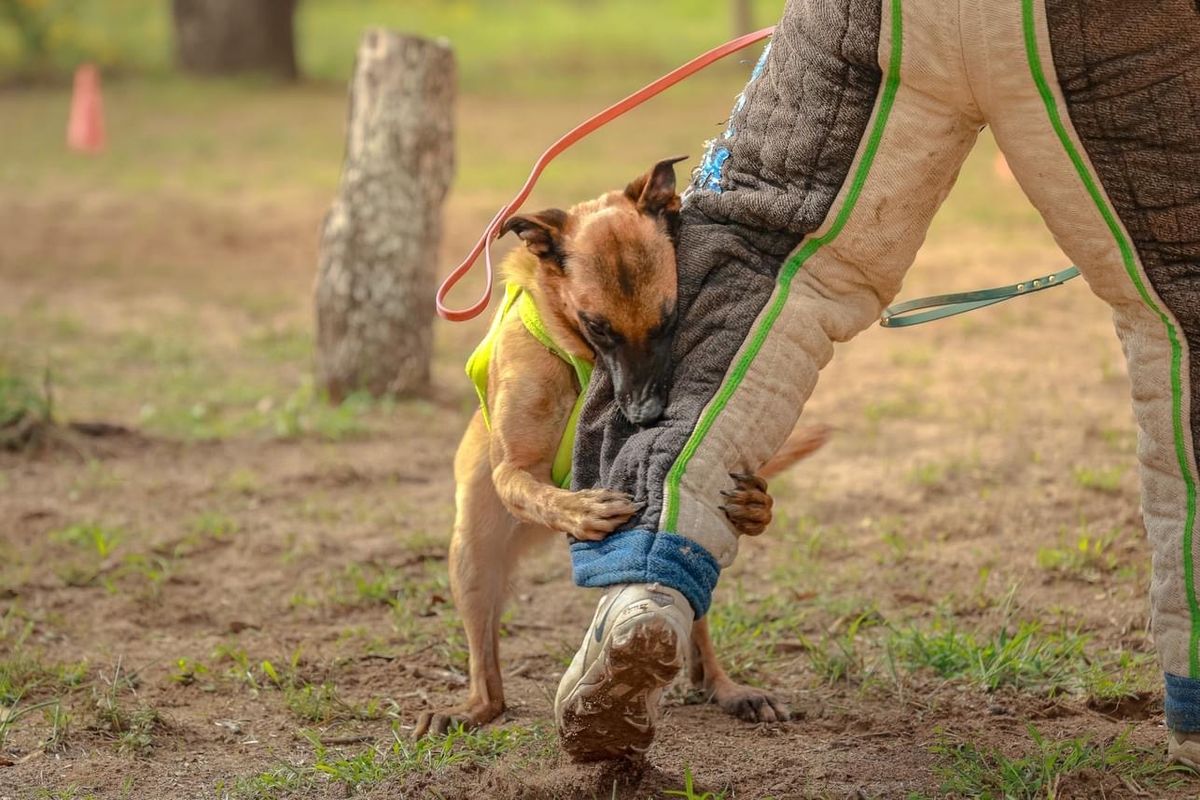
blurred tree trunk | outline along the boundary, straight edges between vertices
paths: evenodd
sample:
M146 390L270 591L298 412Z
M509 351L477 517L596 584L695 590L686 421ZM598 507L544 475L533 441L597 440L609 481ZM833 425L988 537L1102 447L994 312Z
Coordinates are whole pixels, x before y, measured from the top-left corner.
M734 31L734 36L739 36L754 30L754 25L752 9L752 0L732 0L732 19Z
M267 72L291 81L298 76L294 40L294 16L297 0L172 0L177 62L183 70L202 74L225 74L243 72Z
M323 226L315 294L317 338L316 369L318 382L336 402L354 390L365 389L375 395L413 393L429 385L437 259L441 230L441 209L453 172L454 57L448 46L426 39L373 28L365 33L359 47L350 90L346 154L339 191Z

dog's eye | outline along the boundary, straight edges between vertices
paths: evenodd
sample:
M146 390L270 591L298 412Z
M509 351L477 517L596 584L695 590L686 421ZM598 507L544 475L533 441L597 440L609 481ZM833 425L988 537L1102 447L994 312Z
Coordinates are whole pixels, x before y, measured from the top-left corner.
M595 344L600 345L611 344L615 342L615 335L610 325L606 320L580 315L580 319L589 337Z
M662 320L650 333L651 339L662 339L670 336L674 331L678 317L677 310L673 309L668 312L664 312Z

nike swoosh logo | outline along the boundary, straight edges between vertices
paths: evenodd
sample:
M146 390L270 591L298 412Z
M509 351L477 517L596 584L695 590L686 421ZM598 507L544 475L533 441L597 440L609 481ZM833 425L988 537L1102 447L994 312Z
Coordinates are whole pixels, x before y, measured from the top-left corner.
M616 597L614 597L612 602L610 602L604 614L594 632L594 640L599 644L602 640L605 627L607 618L612 608L615 604Z

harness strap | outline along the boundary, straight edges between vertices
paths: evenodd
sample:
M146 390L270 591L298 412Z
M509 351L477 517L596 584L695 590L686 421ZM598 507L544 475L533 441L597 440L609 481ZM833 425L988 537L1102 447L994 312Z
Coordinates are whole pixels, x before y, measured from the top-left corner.
M476 390L485 425L490 431L491 425L490 409L488 399L488 387L490 366L499 332L504 320L521 294L521 288L515 284L508 284L502 305L491 321L487 333L469 357L466 366L466 372Z
M956 315L1025 295L1058 286L1080 275L1078 267L1072 266L1064 270L1012 285L982 290L925 297L892 305L882 312L880 326L887 328L908 327Z
M466 370L477 392L485 424L490 430L492 423L489 408L488 388L489 374L496 343L502 324L515 307L524 328L542 345L553 354L571 366L574 371L580 390L566 424L552 463L552 480L558 487L569 488L571 484L575 433L594 365L572 355L560 347L549 334L530 296L514 283L508 283L503 303L494 318L485 337L471 354L466 366Z
M573 466L573 450L578 421L586 396L593 368L592 364L577 358L561 348L548 333L530 296L525 292L518 301L518 312L525 327L539 342L554 354L572 366L580 387L580 392L574 404L558 447L552 467L552 480L561 488L570 488Z
M562 438L558 442L558 449L554 454L554 462L551 468L551 480L562 488L570 488L572 466L575 462L575 429L580 421L580 413L583 409L583 402L587 397L588 385L592 379L592 365L575 357L559 346L550 335L531 297L527 293L521 295L521 300L517 302L517 313L521 315L521 322L545 348L575 369L575 378L580 384L580 391L566 423Z

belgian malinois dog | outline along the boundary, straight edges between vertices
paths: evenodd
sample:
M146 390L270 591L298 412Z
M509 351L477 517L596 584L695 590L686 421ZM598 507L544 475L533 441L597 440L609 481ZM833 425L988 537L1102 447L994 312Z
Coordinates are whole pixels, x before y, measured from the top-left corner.
M484 406L473 417L455 456L456 518L449 553L450 586L466 630L469 650L469 694L463 706L421 715L415 734L441 733L459 723L468 728L490 722L505 709L499 654L500 615L514 568L523 555L565 533L579 540L599 540L621 527L639 508L626 494L603 489L569 491L552 480L552 468L566 427L582 388L571 359L609 372L620 411L634 424L649 425L657 420L665 407L665 383L676 318L676 240L680 207L673 166L679 158L661 161L623 188L564 210L553 209L510 217L500 233L514 232L525 244L507 258L501 270L533 306L542 330L559 352L553 352L517 313L502 313L495 324ZM725 513L739 534L759 535L771 520L771 500L764 480L819 448L826 441L825 427L800 427L777 454L754 475L733 475L733 488L725 493ZM788 719L787 707L767 692L732 682L717 660L705 618L693 627L693 679L721 708L750 721Z

